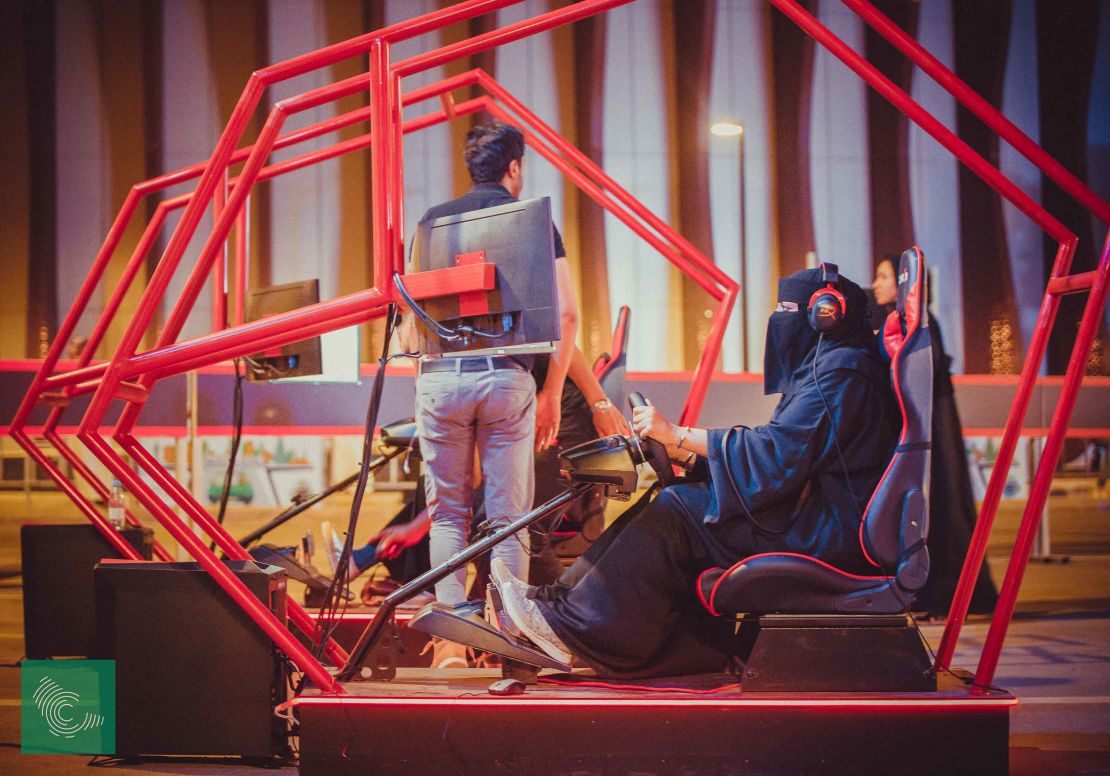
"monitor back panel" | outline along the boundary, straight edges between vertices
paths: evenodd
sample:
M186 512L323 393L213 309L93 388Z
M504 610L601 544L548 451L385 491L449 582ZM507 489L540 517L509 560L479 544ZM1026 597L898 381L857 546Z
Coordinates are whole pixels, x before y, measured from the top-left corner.
M424 331L422 350L432 354L491 349L521 352L532 346L557 341L560 337L554 264L554 242L549 199L545 197L512 203L424 222L418 228L414 267L418 271L449 268L461 263L459 257L481 251L496 268L496 289L483 293L488 313L464 316L460 314L460 298L454 296L426 300L422 305L431 316L448 327L464 322L484 331L504 331L505 315L511 318L511 331L505 336L496 338L472 337L465 340L443 340Z

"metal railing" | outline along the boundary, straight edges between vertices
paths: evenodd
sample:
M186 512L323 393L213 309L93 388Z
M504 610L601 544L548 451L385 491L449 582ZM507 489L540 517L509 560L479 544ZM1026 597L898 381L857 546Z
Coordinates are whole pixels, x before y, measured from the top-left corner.
M393 63L391 44L511 5L520 0L470 0L258 70L251 76L209 160L135 185L129 192L11 426L11 435L126 558L136 553L24 431L33 410L40 404L52 405L42 434L101 496L108 490L55 431L69 399L83 393L93 394L76 435L302 670L324 691L344 692L320 663L245 587L105 439L104 432L232 559L246 559L245 551L131 434L151 388L158 379L380 317L395 298L391 272L403 270L404 239L402 135L483 110L523 128L527 144L713 296L719 305L679 422L696 422L740 286L486 73L475 69L402 94L402 77L609 10L632 0L586 0ZM1107 295L1110 255L1108 240L1096 271L1068 275L1078 238L794 0L768 0L1060 243L1008 423L938 655L938 666L949 665L964 618L1061 295L1089 289L1088 302L976 676L981 685L991 681L1082 377L1083 369ZM350 152L370 151L374 287L259 321L243 322L243 300L249 259L245 234L251 189L259 182ZM842 1L1102 221L1108 222L1110 207L865 0ZM58 361L144 197L196 178L195 190L158 203L74 368L56 372ZM369 71L275 103L253 144L237 147L268 86L361 54L369 57ZM89 363L156 242L170 211L184 210L109 362L92 367ZM153 348L139 352L140 346L210 202L215 221ZM293 114L357 93L368 93L370 105L282 135L282 125ZM178 343L177 339L208 277L216 277L212 333ZM273 164L266 164L272 151L368 121L365 134ZM226 327L225 250L234 228L233 325ZM427 296L449 295L476 289L460 276L429 288ZM409 121L402 120L402 107L438 97L441 108ZM305 611L290 601L290 620L310 636L315 624ZM110 403L122 399L124 408L113 428L103 426ZM452 90L478 86L484 93L456 104ZM329 658L341 665L347 657L337 644L327 644ZM158 545L158 558L169 559L169 553Z

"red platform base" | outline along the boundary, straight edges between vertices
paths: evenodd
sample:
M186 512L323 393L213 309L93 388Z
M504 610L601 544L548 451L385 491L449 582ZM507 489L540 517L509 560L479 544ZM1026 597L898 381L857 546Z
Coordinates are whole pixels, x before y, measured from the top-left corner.
M325 696L309 689L295 703L300 723L300 771L304 776L377 773L678 774L791 774L866 773L933 774L1007 774L1009 713L1016 700L1005 692L975 693L955 679L944 677L937 692L888 694L759 694L734 691L702 695L566 687L540 684L519 697L493 697L485 690L500 674L483 670L401 669L393 683L348 683L349 696Z

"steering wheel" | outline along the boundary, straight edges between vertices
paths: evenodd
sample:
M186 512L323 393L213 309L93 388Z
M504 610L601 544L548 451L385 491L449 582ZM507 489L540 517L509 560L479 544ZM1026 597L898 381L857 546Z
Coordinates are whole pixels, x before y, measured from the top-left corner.
M641 439L634 432L630 437L636 448L640 450L642 457L650 466L656 474L663 486L672 485L676 480L674 471L665 447L661 442L651 438ZM628 400L631 409L649 405L641 393L633 391L629 393Z

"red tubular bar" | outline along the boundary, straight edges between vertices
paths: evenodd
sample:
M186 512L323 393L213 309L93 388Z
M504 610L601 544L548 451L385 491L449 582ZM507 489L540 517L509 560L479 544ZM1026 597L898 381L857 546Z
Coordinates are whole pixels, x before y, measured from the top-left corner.
M295 663L325 692L344 692L339 685L315 658L305 648L217 557L213 552L164 505L154 498L151 513L233 599ZM79 437L121 481L128 490L135 494L153 495L148 487L111 448L106 441L94 433L79 433Z
M245 298L249 275L249 233L250 199L248 194L238 215L235 230L235 268L234 283L235 291L233 299L233 319L234 325L240 325L244 322L245 310Z
M768 0L776 7L851 69L882 96L928 133L973 172L1029 217L1058 242L1075 239L1074 235L1038 203L1026 194L995 167L952 132L865 59L836 36L794 0Z
M76 453L65 443L60 434L54 431L44 431L43 435L74 468L78 473L106 502L110 494L109 490ZM168 562L173 560L173 555L156 539L152 539L152 553L161 561ZM125 518L128 523L135 526L142 526L141 522L128 510L125 514ZM95 509L90 502L89 507Z
M211 274L212 282L212 298L211 331L218 331L226 327L227 295L225 286L227 270L227 244L225 240L220 247L220 255L215 263ZM216 188L213 206L214 217L218 218L226 206L228 187L228 170L224 169L221 183Z
M1047 287L1047 293L1055 295L1064 295L1081 292L1089 289L1095 284L1097 277L1096 270L1072 275L1051 278Z
M1046 175L1097 217L1110 227L1110 205L1100 198L1081 181L1025 134L987 101L972 89L867 0L842 0L842 2L945 89L985 124L1035 165Z
M131 560L143 560L138 551L123 539L122 535L111 526L103 515L86 499L81 495L75 483L65 478L45 453L37 447L21 429L11 428L9 434L28 454L33 460L45 469L63 492L96 527L122 557Z
M583 0L576 3L452 44L407 59L395 64L393 70L396 75L404 77L468 56L564 25L628 3L633 0Z
M370 146L371 172L372 254L374 265L374 282L377 289L393 289L389 263L385 258L388 254L388 232L390 225L388 192L386 192L387 162L386 143L375 143ZM389 44L381 40L374 40L369 51L371 127L383 130L387 127L387 113L384 102L389 76Z
M88 275L79 290L73 305L67 314L54 339L42 364L12 421L13 436L30 454L35 455L30 448L36 447L22 432L17 438L14 433L25 425L41 393L46 376L52 372L67 343L72 336L78 322L108 265L141 199L137 189L133 187L128 193L95 259ZM92 349L87 347L90 359Z
M115 437L120 445L155 481L165 492L173 494L174 500L182 506L193 520L198 523L224 553L233 560L248 561L252 559L248 552L198 503L178 481L167 472L150 452L133 437L125 434ZM287 600L288 616L305 635L313 640L316 629L316 623L299 604L292 600ZM330 659L340 666L347 661L348 655L334 640L330 640L325 648Z
M682 267L687 273L695 276L702 271L719 287L715 296L719 299L720 288L739 287L737 283L680 234L642 204L614 180L595 162L567 141L484 71L478 70L476 74L478 83L494 97L523 119L525 123L576 165L587 172L605 190L612 193L625 207L652 227L656 232L676 246L684 254L689 257L689 262ZM699 280L699 284L708 291L712 292L709 284ZM640 237L647 238L648 233L637 231ZM602 204L597 196L591 195Z
M1072 414L1090 351L1110 289L1110 233L1108 233L1100 259L1096 278L1087 302L1042 454L1018 531L994 615L984 644L975 678L976 684L985 687L991 685L1007 630L1013 614L1022 578L1030 557L1035 536L1040 523L1055 469L1064 443L1066 429Z
M988 542L1014 453L1021 434L1021 427L1033 393L1036 381L1059 306L1059 296L1045 293L1017 388L996 459L995 467L988 484L953 598L945 628L936 654L935 665L938 670L950 667L979 573L986 556ZM1053 269L1069 266L1076 246L1076 241L1072 240L1060 245Z
M718 300L724 295L720 287L699 273L699 267L673 247L638 223L633 216L623 210L596 184L584 173L580 171L545 145L528 129L523 128L525 139L529 145L575 183L585 193L614 215L668 260L693 277L697 283ZM490 101L485 109L496 118L516 124L515 118L494 102Z
M404 191L403 168L403 101L400 77L390 75L388 79L389 92L387 106L389 113L388 134L391 145L392 173L390 178L391 184L393 228L391 239L390 266L393 271L404 273Z
M454 23L467 20L521 2L521 0L470 0L385 27L379 30L278 63L256 71L255 76L267 85L292 78L314 70L329 66L351 57L366 54L377 41L387 42L397 42L440 29Z

